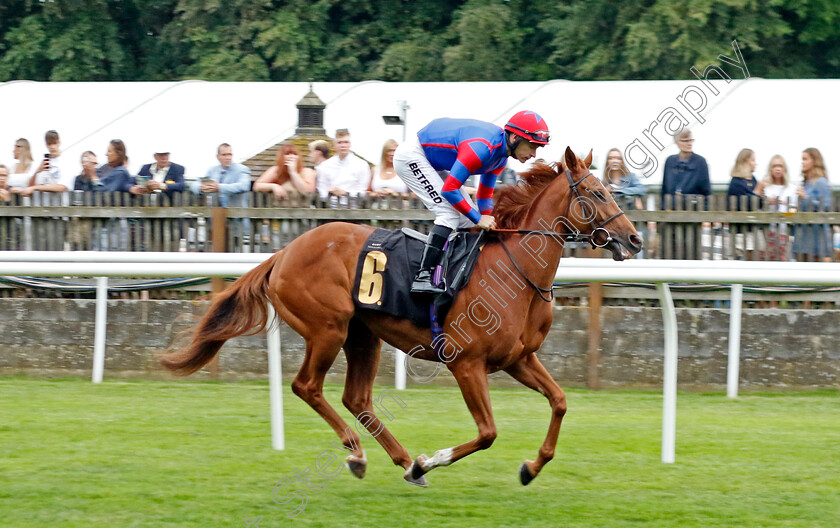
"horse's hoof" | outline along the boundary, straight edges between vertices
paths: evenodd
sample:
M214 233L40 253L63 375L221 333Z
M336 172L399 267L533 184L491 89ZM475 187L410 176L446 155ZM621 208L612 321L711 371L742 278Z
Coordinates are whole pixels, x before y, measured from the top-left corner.
M536 476L531 474L528 468L527 463L524 463L520 466L519 475L520 480L523 485L528 485Z
M420 487L427 488L428 486L427 480L426 480L425 476L421 476L419 479L415 480L411 479L409 475L406 474L404 478L409 484L415 485Z
M424 475L421 474L418 479L413 477L413 471L416 465L416 460L406 471L404 475L404 480L410 484L425 488L429 486Z
M423 468L423 464L429 459L425 454L422 454L417 457L408 470L406 474L410 474L412 480L419 481L427 471Z
M346 465L353 475L360 479L364 478L366 472L366 468L367 462L365 457L360 458L353 455L351 455L346 458Z

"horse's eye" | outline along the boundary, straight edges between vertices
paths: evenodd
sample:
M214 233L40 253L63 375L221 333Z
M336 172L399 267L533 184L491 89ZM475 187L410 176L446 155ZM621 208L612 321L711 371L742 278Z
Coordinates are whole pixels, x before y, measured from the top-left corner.
M606 200L605 196L601 191L597 190L593 190L593 195L599 200L603 202L607 201Z

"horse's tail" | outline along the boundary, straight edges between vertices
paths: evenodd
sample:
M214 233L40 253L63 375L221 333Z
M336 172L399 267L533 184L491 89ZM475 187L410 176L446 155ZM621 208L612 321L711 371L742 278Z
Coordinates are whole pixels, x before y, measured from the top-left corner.
M281 253L270 258L241 277L215 297L208 310L192 333L189 344L183 348L172 351L161 356L160 361L163 366L177 375L185 376L194 373L210 362L227 340L244 334L253 335L263 330L268 322L267 304L270 298L277 299L269 290L269 276Z

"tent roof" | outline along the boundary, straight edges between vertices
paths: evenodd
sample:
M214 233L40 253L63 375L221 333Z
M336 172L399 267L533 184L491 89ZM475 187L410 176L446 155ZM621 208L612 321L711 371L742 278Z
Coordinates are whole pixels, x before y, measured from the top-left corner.
M667 121L669 108L692 117L676 98L686 92L687 104L701 105L701 92L707 104L700 114L705 122L691 120L696 152L707 158L713 183L726 183L740 148L753 148L757 157L756 177L762 177L772 154L783 154L794 180L798 181L801 150L811 146L821 149L831 178L833 168L840 166L838 122L840 107L833 98L840 90L840 80L735 80L727 84L720 79L705 87L699 80L656 81L574 82L569 81L460 83L392 83L373 81L354 83L314 83L313 90L326 104L323 126L331 137L337 128L350 128L354 150L370 161L378 161L385 139L402 140L403 127L384 124L382 116L396 114L398 100L408 102L406 133L412 135L434 117L472 117L501 125L520 108L538 111L551 126L552 143L537 153L548 161L560 159L567 144L581 155L593 149L598 174L609 147L626 148L637 140L658 157L659 167L644 183L660 183L663 160L677 149L662 125L649 126L661 116ZM236 161L242 161L293 135L298 122L296 104L309 90L309 83L232 83L199 81L103 83L52 83L13 81L0 84L0 163L11 164L13 142L21 136L30 140L36 160L45 150L43 135L50 128L60 132L64 154L76 165L82 151L93 150L103 161L109 139L118 138L125 141L133 174L162 146L171 152L171 160L187 166L187 176L195 179L216 163L215 148L221 142L231 143ZM645 129L664 146L660 152ZM511 159L511 167L518 170L523 167ZM635 149L636 159L642 160L642 150Z

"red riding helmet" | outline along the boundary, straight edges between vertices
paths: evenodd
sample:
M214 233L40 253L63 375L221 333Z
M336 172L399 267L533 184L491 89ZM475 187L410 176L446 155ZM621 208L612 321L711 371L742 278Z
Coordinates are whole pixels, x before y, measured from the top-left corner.
M511 132L533 143L540 145L547 145L549 142L549 132L548 127L544 119L539 115L531 111L520 111L510 118L509 122L503 127L506 131Z

